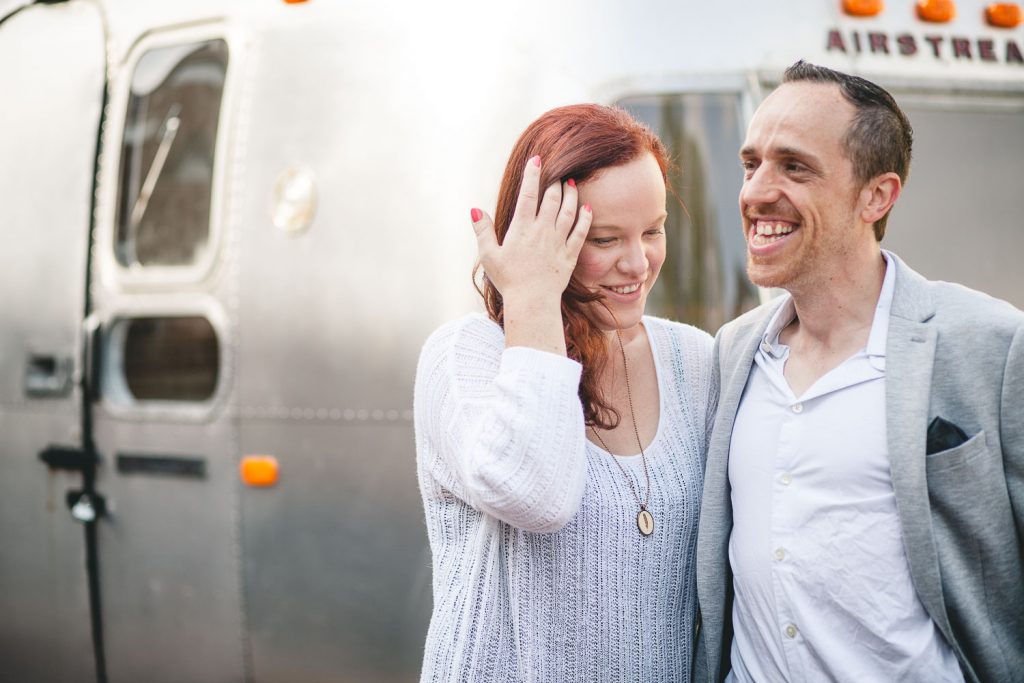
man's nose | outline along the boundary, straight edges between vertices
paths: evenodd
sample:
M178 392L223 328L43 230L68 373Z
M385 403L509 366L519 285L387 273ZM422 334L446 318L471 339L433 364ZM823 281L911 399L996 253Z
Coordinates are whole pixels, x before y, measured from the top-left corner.
M745 178L740 194L741 206L772 204L779 200L780 192L777 174L768 164L761 164Z

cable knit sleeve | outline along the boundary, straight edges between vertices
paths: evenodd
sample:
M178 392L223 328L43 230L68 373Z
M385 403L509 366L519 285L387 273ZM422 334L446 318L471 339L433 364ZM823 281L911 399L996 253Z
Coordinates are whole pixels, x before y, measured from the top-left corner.
M438 485L475 508L519 528L536 532L554 532L573 519L580 505L586 477L585 428L578 390L582 366L568 358L528 348L504 348L504 337L498 326L482 316L472 316L441 327L425 344L418 367L414 401L418 459Z

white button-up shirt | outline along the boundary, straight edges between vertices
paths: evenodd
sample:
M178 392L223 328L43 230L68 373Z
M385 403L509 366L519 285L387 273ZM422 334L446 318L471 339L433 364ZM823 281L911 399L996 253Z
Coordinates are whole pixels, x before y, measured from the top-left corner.
M738 411L732 435L729 466L734 523L729 548L735 591L730 681L964 681L954 655L917 598L902 543L886 444L885 352L895 270L888 255L886 273L866 347L817 380L800 398L794 395L782 373L790 348L779 343L779 333L796 317L792 299L783 305L770 323L760 345Z

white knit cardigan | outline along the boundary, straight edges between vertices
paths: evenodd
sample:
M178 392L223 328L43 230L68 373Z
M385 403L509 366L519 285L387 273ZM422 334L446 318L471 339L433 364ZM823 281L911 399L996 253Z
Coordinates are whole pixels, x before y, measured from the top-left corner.
M426 643L421 682L674 682L690 680L695 610L694 556L706 437L715 402L711 370L712 338L695 328L651 317L643 318L657 369L661 406L658 431L646 452L650 477L650 507L655 519L655 532L643 538L636 527L637 503L625 476L643 496L646 486L640 457L615 457L587 441L578 389L582 366L567 358L527 348L505 348L501 327L481 315L472 315L439 328L424 345L418 368L414 403L418 474L433 557L434 608Z

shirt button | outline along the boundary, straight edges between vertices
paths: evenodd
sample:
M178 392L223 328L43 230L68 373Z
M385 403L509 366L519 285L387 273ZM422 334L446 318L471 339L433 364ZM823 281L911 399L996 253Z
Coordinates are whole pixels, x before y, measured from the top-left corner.
M783 548L779 548L774 551L774 556L776 560L780 561L784 560L786 553Z
M802 403L796 403L791 406L791 408L793 412L798 414L802 412L803 408L803 407Z
M785 635L791 639L795 638L798 632L798 631L794 624L790 624L785 627Z
M792 480L791 474L787 472L782 474L780 478L780 481L782 484L787 486L791 484Z
M763 341L761 345L761 350L765 353L769 354L772 352L772 348L770 344L766 341Z

